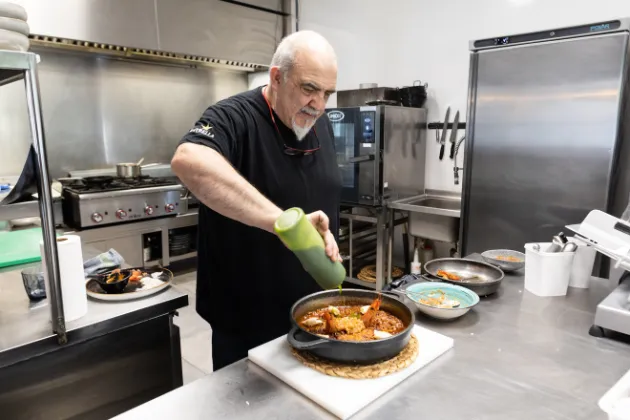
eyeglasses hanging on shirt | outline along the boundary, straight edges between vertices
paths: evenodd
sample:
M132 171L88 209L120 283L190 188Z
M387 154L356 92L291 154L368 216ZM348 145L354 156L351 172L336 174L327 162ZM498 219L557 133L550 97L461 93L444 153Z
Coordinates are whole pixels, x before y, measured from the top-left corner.
M277 133L279 137L282 142L284 149L284 153L290 156L307 156L313 154L321 148L320 142L318 137L316 131L315 127L313 127L313 132L315 136L317 143L317 147L313 149L300 149L294 148L287 146L284 142L283 137L277 125L274 117L272 108L268 100L265 95L261 92L268 106L270 113L271 119L273 123Z

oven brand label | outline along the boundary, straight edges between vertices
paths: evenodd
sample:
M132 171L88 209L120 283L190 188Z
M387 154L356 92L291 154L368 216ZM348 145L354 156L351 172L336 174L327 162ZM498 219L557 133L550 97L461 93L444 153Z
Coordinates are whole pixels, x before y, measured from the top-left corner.
M605 30L609 30L610 28L610 24L601 24L599 25L595 25L590 27L590 31L596 31Z
M339 111L330 111L328 114L329 120L332 122L339 122L343 120L345 116L343 112Z

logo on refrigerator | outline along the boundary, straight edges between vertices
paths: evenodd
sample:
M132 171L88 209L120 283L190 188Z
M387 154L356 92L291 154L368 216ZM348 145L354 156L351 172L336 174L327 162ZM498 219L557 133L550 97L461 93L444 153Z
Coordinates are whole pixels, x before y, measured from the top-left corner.
M605 30L609 30L610 28L610 24L601 24L599 25L591 26L590 29L590 31L596 31Z
M345 116L343 112L339 111L331 111L328 113L328 117L331 122L339 122L343 120Z

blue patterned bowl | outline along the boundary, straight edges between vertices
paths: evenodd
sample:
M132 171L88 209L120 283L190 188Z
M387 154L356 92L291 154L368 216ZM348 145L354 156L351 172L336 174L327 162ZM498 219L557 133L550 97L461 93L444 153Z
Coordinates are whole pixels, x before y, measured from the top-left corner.
M455 319L464 315L472 308L479 303L479 296L474 292L466 288L448 283L442 282L422 282L413 284L406 288L405 292L408 298L412 300L421 312L433 318L440 319ZM445 299L458 301L460 305L454 308L446 308L433 306L419 301L424 298L438 296L440 292L444 293Z

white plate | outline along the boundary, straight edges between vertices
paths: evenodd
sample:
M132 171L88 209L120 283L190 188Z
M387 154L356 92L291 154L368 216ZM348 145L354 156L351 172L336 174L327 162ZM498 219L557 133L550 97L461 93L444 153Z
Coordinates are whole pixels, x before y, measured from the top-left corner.
M21 20L7 17L0 17L0 29L6 30L22 34L28 36L30 32L29 25L25 22Z
M16 32L11 31L4 29L0 29L0 50L20 51L23 52L28 51L30 44L28 37L23 34Z
M96 283L96 280L92 279L87 279L86 284L86 291L87 295L95 299L106 301L127 301L146 297L159 292L170 286L173 279L173 274L167 269L161 269L168 274L168 280L163 282L163 284L147 289L136 290L136 291L117 294L111 294L96 292L88 288L88 283L92 282Z
M21 6L15 3L6 1L0 1L0 17L7 17L24 21L27 21L28 16L26 10Z

